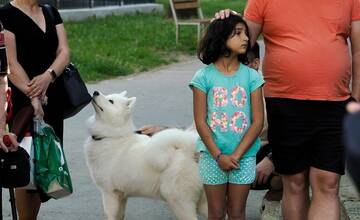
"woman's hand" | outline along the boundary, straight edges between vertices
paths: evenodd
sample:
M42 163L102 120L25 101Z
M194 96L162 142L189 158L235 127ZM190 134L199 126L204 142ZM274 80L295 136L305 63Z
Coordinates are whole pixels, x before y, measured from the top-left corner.
M236 161L233 157L226 155L221 155L217 161L220 168L225 171L229 171L233 169L238 169L239 167L238 161Z
M52 78L51 74L47 71L42 74L35 77L28 83L29 90L26 95L30 98L39 97L44 97L46 93L48 87L52 80Z
M36 97L31 99L31 103L34 109L34 114L35 118L42 119L44 116L44 112L42 106L42 104L39 97Z
M0 133L0 150L1 148L4 152L8 152L10 151L12 152L17 150L19 145L19 144L16 139L16 135L12 133ZM4 143L3 139L6 134L9 138L10 144L9 146Z

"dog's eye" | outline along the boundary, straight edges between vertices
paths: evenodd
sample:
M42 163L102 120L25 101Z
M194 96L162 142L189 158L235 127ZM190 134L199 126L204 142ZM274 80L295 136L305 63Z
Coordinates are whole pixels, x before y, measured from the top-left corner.
M113 100L109 100L110 103L113 104L114 104L114 101Z

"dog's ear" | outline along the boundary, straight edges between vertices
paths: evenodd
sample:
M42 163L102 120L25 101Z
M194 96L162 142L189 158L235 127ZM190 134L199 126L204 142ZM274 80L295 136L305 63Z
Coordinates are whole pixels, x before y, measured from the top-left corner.
M125 90L119 94L120 96L125 97L127 95L127 91Z
M129 109L132 109L134 106L136 101L136 97L130 97L132 98L128 98L126 105Z

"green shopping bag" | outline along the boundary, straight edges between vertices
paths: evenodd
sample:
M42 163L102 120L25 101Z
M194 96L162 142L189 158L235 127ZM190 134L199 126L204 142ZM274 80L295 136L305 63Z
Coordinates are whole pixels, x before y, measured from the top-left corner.
M50 197L57 199L71 194L73 190L70 175L66 161L64 152L59 139L55 134L53 128L42 120L38 120L34 119L34 136L33 143L35 147L35 158L36 162L35 167L35 177L38 187L46 193Z

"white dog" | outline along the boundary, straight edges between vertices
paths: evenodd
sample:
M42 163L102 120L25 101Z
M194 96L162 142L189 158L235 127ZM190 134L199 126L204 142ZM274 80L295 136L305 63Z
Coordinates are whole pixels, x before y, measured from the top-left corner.
M135 97L127 98L125 91L120 94L115 94L104 96L98 92L94 92L92 103L96 114L89 119L89 129L90 135L85 146L85 150L87 162L92 178L102 193L103 203L105 214L108 220L124 219L126 201L128 197L148 197L167 201L176 216L180 220L197 220L197 212L207 217L207 202L198 173L198 166L194 159L195 143L197 136L195 132L188 132L176 129L170 129L162 131L151 137L134 133L132 114L136 99Z

